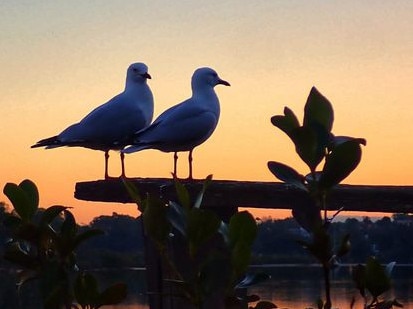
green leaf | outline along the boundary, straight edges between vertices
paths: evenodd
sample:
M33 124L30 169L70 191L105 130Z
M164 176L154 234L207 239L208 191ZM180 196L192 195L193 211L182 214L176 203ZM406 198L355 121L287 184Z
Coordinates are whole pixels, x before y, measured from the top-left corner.
M247 211L243 211L235 214L231 217L229 224L229 234L230 244L232 249L231 254L232 263L234 271L234 280L236 280L245 273L249 265L251 257L251 248L254 241L256 237L257 231L257 225L255 220L251 214Z
M395 265L396 265L396 262L391 262L387 264L385 268L386 275L390 278L391 275Z
M143 213L144 210L143 207L142 199L141 198L138 190L136 186L130 181L122 177L122 181L129 195L132 199L137 205L140 212Z
M14 243L9 244L6 249L4 253L4 258L9 261L21 267L28 268L30 269L35 267L38 263L36 257L32 256L29 255L28 252L21 247L20 243L16 242L12 242Z
M268 281L271 277L271 276L263 272L259 272L257 273L247 274L244 278L236 287L237 288L247 288L263 282Z
M325 131L322 127L314 125L315 126L299 127L292 131L291 137L295 145L296 151L302 160L307 164L311 171L315 171L315 170L318 165L323 159L326 153L326 148L328 144L328 139Z
M46 209L42 214L41 221L41 225L44 225L49 224L61 213L65 210L69 208L69 207L62 206L58 205L54 205Z
M255 220L253 216L247 211L236 212L230 219L229 226L229 234L230 244L234 245L239 242L245 243L249 245L252 245L256 237L257 233L257 225Z
M177 179L174 180L175 188L180 205L187 209L190 209L191 205L191 199L188 191L184 185L180 183Z
M27 197L28 202L27 208L28 214L28 218L32 218L37 210L39 205L39 193L37 188L35 184L30 180L27 179L22 181L19 185L19 186L25 193Z
M359 264L352 269L352 278L356 285L356 287L359 291L361 295L363 298L366 297L366 292L365 294L366 286L366 267L363 265Z
M198 195L196 200L194 204L194 208L200 208L203 200L204 195L207 189L212 182L212 174L208 175L203 184L202 190L201 191Z
M171 223L172 227L176 229L178 231L185 237L187 236L186 229L187 231L187 213L183 208L182 206L174 202L169 202L169 205L167 213L167 218L170 223Z
M357 140L349 140L349 141L342 143L334 148L327 156L320 179L320 186L328 189L338 184L348 176L358 165L361 159L361 155L362 153L360 145Z
M344 256L346 254L350 251L351 244L350 243L350 234L346 234L342 239L340 245L340 246L337 251L337 256L340 257Z
M170 224L167 220L166 207L165 203L159 199L148 196L145 202L145 210L143 214L143 218L144 228L147 235L159 245L165 245L167 239L171 228Z
M287 134L289 136L290 136L292 131L300 126L299 122L292 110L285 106L284 111L284 115L277 115L272 117L271 119L271 123Z
M214 236L217 232L221 221L216 214L211 211L197 208L193 208L188 214L188 223L187 234L189 243L189 247L191 256L195 256L199 248L203 245Z
M19 186L13 183L7 183L3 189L3 193L8 197L12 204L14 209L21 219L25 221L29 221L31 219L30 215L32 212L31 204L25 191Z
M307 189L304 183L304 176L298 173L297 171L290 167L284 164L278 162L270 161L267 163L269 170L280 180L286 183L294 186L298 188L303 190L307 190Z
M255 307L252 308L254 309L267 309L278 308L274 303L267 301L259 301L255 306Z
M206 259L206 260L201 266L199 277L200 285L202 287L202 291L204 295L212 295L218 291L226 289L230 282L231 274L230 260L228 256L215 254L211 253Z
M90 305L94 306L98 303L99 297L98 284L94 276L88 273L80 273L76 278L74 285L74 294L77 302L83 307Z
M321 264L327 264L330 262L333 255L332 252L332 248L330 240L330 236L323 226L321 226L313 231L313 236L312 243L308 244L307 249L311 254L319 260Z
M72 238L76 235L77 229L77 227L75 219L73 215L70 211L66 210L64 210L64 215L65 219L61 227L61 232L62 236L68 239Z
M312 87L305 106L304 111L304 117L303 126L306 127L310 126L314 124L319 124L323 126L327 132L331 132L333 124L334 118L334 114L332 106L328 99L323 96L315 87Z
M384 268L375 258L370 257L367 262L366 267L365 279L366 281L366 289L370 292L373 297L377 297L390 289L391 285L390 278L388 277Z
M302 228L304 228L307 232L312 233L319 228L322 224L322 220L320 210L316 205L312 199L309 198L301 203L293 205L292 214L294 218Z
M99 304L98 308L105 305L114 305L118 304L124 300L127 296L127 285L123 283L118 283L109 287L103 291L100 295L99 300Z

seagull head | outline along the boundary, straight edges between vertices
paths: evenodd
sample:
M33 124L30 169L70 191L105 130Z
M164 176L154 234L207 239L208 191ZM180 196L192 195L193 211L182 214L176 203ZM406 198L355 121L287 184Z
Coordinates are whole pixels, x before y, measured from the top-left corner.
M148 67L143 63L134 63L129 66L129 67L127 71L127 81L130 81L140 83L144 82L148 79L152 79L148 72Z
M204 68L198 68L194 73L192 77L192 88L196 87L196 88L208 86L213 88L214 87L219 84L225 85L226 86L230 86L230 83L220 78L215 70L212 69L207 67L202 67Z

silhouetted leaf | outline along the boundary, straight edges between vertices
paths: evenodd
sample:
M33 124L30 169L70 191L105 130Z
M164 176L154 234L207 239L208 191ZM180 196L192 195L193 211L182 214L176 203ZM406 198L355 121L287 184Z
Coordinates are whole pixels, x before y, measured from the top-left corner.
M77 227L75 219L73 215L70 211L66 210L64 210L64 217L65 219L61 227L61 232L62 236L69 239L69 238L73 238L76 234L77 230Z
M35 184L30 180L27 179L22 181L19 185L20 189L21 187L25 193L27 197L28 202L29 202L27 206L28 216L31 219L34 215L38 208L39 202L39 193L37 188Z
M178 231L185 237L186 237L187 233L186 234L187 226L187 213L183 208L182 206L174 202L169 202L169 205L167 213L167 218L170 223L171 223L172 227L176 229Z
M250 262L251 256L251 247L256 237L257 231L257 225L255 220L251 214L247 211L243 211L235 214L231 217L229 224L229 237L232 250L232 265L234 270L235 278L233 279L237 279L244 274Z
M13 242L8 245L4 253L4 258L9 261L13 263L22 267L28 268L32 268L38 264L38 262L35 256L30 256L28 252L21 247L20 243L16 242Z
M181 183L176 179L175 178L174 182L177 195L180 205L187 209L190 209L191 205L191 199L188 191L182 183Z
M278 308L274 303L267 301L261 301L259 302L255 305L254 309L267 309Z
M374 258L369 258L366 265L365 275L366 289L370 292L373 297L377 297L383 293L389 290L391 286L390 279L387 275L385 270L383 266Z
M30 214L32 213L32 209L29 202L28 197L23 189L19 186L13 183L7 183L3 189L3 193L8 197L12 204L16 212L20 217L21 219L25 221L29 221L31 219Z
M74 285L74 294L77 302L82 306L90 305L94 306L98 304L99 298L98 284L95 278L91 274L87 273L80 273L76 278Z
M166 208L165 203L159 199L148 196L146 203L145 210L143 214L143 220L145 231L149 236L151 238L159 245L165 244L171 228L169 222L167 221Z
M359 291L362 297L364 297L366 296L365 292L366 286L366 267L363 265L360 264L352 268L352 278L356 285L356 287Z
M99 298L99 304L98 308L105 305L114 305L118 304L124 300L127 296L127 288L126 284L122 283L118 283L109 287L102 292Z
M284 111L284 115L277 115L272 117L271 119L271 123L287 134L289 136L290 136L292 131L300 126L299 122L292 110L285 106Z
M256 302L260 300L260 297L258 295L254 294L250 295L247 295L246 299L247 303Z
M194 208L200 208L203 200L204 195L207 189L212 182L212 174L208 175L203 184L202 190L201 191L198 195L196 200L194 204Z
M304 202L299 204L293 205L292 214L294 218L302 228L304 228L307 232L311 233L322 225L322 220L320 210L316 205L313 200L309 198Z
M331 144L329 147L331 151L332 149L333 151L334 147L339 146L339 145L349 141L353 141L357 142L361 145L367 146L366 145L367 143L365 139L361 138L357 138L346 136L332 136L331 140Z
M192 208L188 215L188 223L187 234L189 242L190 254L194 257L200 246L201 246L215 234L216 234L220 225L220 221L216 214L208 210Z
M230 260L228 256L222 255L216 255L212 254L209 258L208 257L201 267L199 277L201 287L204 295L210 295L217 291L223 290L227 287L230 282L231 274Z
M320 186L328 189L338 184L350 174L358 165L361 159L361 149L360 145L357 140L350 140L335 147L333 151L327 155L325 163L322 174L320 178Z
M330 240L330 236L326 230L321 226L318 228L314 229L312 234L313 238L311 243L308 244L306 249L315 257L319 260L321 264L326 264L330 262L333 255L332 252L332 248Z
M256 237L257 231L257 225L255 220L253 216L247 211L236 212L230 219L229 226L229 233L230 243L233 245L239 242L247 243L248 245L252 245Z
M295 145L295 148L297 153L303 161L307 164L311 171L315 171L317 166L323 159L325 155L328 140L321 127L311 126L306 127L300 127L292 131L291 137Z
M343 256L349 252L351 246L350 241L350 234L346 234L342 239L340 245L340 246L337 251L337 255L338 257L342 257Z
M256 273L251 273L247 274L241 282L237 284L236 288L247 288L263 282L268 280L272 277L271 276L263 272L260 272Z
M396 265L396 262L391 262L387 264L385 268L386 275L390 278L391 275L395 265Z
M332 106L328 99L323 96L315 87L312 87L305 106L304 111L304 117L303 126L306 127L313 125L315 123L322 125L328 132L332 132L331 131L333 124L334 118L334 114Z
M267 163L269 170L280 180L288 184L294 185L296 187L303 190L307 190L307 189L304 183L304 176L298 173L297 171L290 167L284 164L278 162L270 161Z
M140 212L142 213L144 212L142 200L140 196L139 192L136 186L130 181L124 178L122 178L122 182L123 182L127 191L129 195L132 199L137 205Z
M41 224L49 224L61 213L65 210L69 208L69 207L62 206L58 205L55 205L48 208L42 213Z

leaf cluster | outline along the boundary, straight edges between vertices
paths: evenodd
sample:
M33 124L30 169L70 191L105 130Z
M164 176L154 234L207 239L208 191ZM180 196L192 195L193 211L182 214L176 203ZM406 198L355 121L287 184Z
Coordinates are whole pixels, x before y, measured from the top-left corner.
M100 230L94 229L80 230L73 215L68 207L56 205L43 210L39 208L39 193L35 184L30 180L24 180L20 184L8 183L4 187L3 191L12 203L13 212L6 217L4 224L10 230L11 238L5 248L4 258L22 269L18 274L18 286L21 287L30 280L38 280L44 308L69 308L74 298L72 290L71 274L77 270L75 250L83 243L94 236L102 234ZM97 307L83 307L87 308L99 308ZM107 298L102 298L103 303Z
M165 279L167 283L173 285L179 292L177 296L182 297L198 308L206 307L213 296L219 295L227 308L238 308L242 302L248 299L238 297L236 293L237 289L243 289L269 278L262 274L246 274L251 258L252 246L257 234L257 225L251 214L245 211L234 214L227 223L222 221L212 210L201 207L203 197L213 177L209 175L204 182L203 188L193 200L186 187L176 180L175 185L177 201L164 201L156 197L148 196L143 200L132 183L125 182L126 188L143 212L143 218L144 230L148 238L153 241L169 270L170 277ZM255 308L270 308L262 303ZM174 254L167 248L173 248Z
M330 296L330 272L337 262L337 259L346 254L350 248L349 235L345 235L337 248L333 248L331 237L328 230L331 220L327 217L328 203L328 197L331 190L353 172L360 162L362 153L361 146L367 144L364 139L345 136L335 136L332 132L334 117L333 107L327 98L322 95L314 86L310 92L304 107L304 116L302 125L291 109L285 107L283 115L276 115L271 118L271 123L285 133L294 144L296 153L309 168L309 173L303 175L288 165L274 161L267 162L269 170L280 180L307 193L307 200L299 205L293 205L293 215L297 222L311 235L311 239L298 241L304 248L319 261L323 268L325 281L326 301L321 303L321 308L328 309L332 306ZM321 211L325 212L323 218Z
M374 309L378 308L383 309L390 309L394 307L404 307L396 299L390 300L382 298L380 297L391 289L391 279L390 277L393 269L396 263L392 262L383 267L376 258L370 257L367 261L365 265L360 264L355 267L352 272L352 276L358 290L365 301L365 309ZM368 302L369 294L371 297L371 302Z

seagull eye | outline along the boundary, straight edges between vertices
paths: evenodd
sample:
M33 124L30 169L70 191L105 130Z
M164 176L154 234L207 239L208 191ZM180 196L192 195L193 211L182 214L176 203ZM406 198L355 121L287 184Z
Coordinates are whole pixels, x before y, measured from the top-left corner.
M133 72L137 72L138 71L137 68L133 68Z

